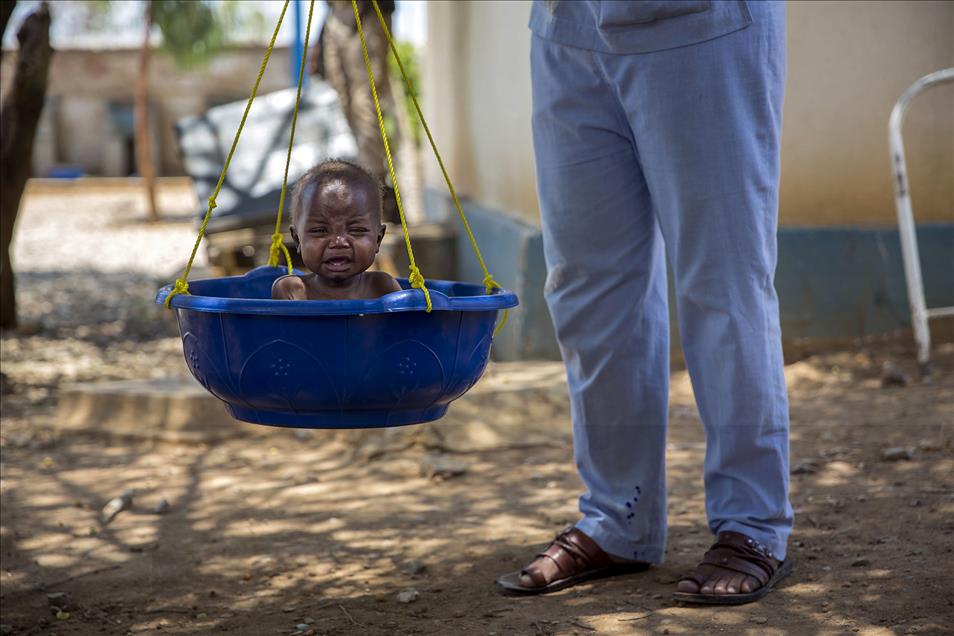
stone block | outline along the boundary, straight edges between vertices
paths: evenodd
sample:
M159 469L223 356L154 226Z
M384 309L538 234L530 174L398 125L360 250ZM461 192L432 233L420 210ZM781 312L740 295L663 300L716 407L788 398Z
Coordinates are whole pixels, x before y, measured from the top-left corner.
M450 452L462 453L543 444L569 444L571 439L568 402L562 364L549 362L491 363L484 376L471 390L452 404L446 416L438 421L417 426L371 429L315 430L303 439L340 441L352 448L357 458L368 459L417 444ZM239 422L229 415L220 401L209 393L190 377L156 380L139 380L73 384L62 387L54 424L57 428L172 442L205 443L241 436L282 434L288 430Z

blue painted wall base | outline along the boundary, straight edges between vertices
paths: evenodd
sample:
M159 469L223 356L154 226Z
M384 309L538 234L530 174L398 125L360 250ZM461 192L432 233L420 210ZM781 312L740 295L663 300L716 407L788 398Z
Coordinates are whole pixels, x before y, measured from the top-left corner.
M910 316L897 228L890 228L843 227L782 227L779 231L779 259L775 282L779 294L782 330L784 340L844 341L910 328ZM510 322L495 340L494 357L501 360L538 359L560 359L543 292L546 273L540 228L511 215L467 200L461 202L490 270L503 286L516 292L522 304L511 313ZM954 223L919 225L918 235L927 307L954 306ZM429 188L424 195L428 216L434 220L454 222L458 230L458 272L461 280L478 281L483 277L449 197ZM954 329L932 328L934 343L954 338ZM678 347L677 322L673 319L673 347Z

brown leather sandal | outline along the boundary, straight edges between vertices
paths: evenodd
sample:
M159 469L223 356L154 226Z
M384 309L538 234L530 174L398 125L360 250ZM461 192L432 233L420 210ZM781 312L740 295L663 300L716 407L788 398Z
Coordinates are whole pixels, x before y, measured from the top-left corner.
M729 572L745 575L754 578L761 585L755 590L747 593L703 594L705 593L675 592L672 597L678 601L690 603L705 604L735 605L753 602L763 597L780 581L793 570L793 562L791 557L779 562L767 548L748 536L734 532L722 532L717 535L716 543L705 553L703 561L679 581L690 581L696 584L700 590L706 582L721 574Z
M563 589L585 581L623 574L644 571L650 567L649 563L637 561L616 562L588 536L574 527L569 527L559 533L543 552L537 554L534 560L523 569L500 576L495 582L502 592L510 594L532 595L552 592ZM549 578L541 571L540 566L546 560L552 561L556 566L555 576Z

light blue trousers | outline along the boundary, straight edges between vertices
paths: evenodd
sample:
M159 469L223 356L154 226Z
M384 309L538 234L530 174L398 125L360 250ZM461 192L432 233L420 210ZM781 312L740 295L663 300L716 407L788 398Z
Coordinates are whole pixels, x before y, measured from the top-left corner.
M672 267L682 345L707 439L704 470L707 518L710 530L745 532L784 559L794 515L788 498L788 411L774 275L775 271L780 128L785 70L784 8L776 3L751 2L754 24L737 32L691 46L635 55L603 54L532 37L533 131L548 277L545 292L567 370L572 410L576 463L587 492L580 498L581 521L576 525L610 553L627 558L661 563L666 539L665 449L668 412L669 338L665 254Z

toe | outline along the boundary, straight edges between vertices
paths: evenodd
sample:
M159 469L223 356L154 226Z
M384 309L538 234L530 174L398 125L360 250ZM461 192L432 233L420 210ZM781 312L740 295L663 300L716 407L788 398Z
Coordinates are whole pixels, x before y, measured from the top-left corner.
M749 593L755 591L759 586L758 581L754 578L750 576L746 576L742 582L741 581L740 589L742 593Z
M741 585L746 577L741 574L730 577L726 586L726 591L730 594L735 594L739 593L741 589Z
M677 592L696 594L694 593L699 593L700 589L699 585L695 581L688 579L683 579L678 582L677 587Z
M715 593L720 595L728 593L727 587L731 579L729 576L720 576L715 582L714 589L713 587Z

